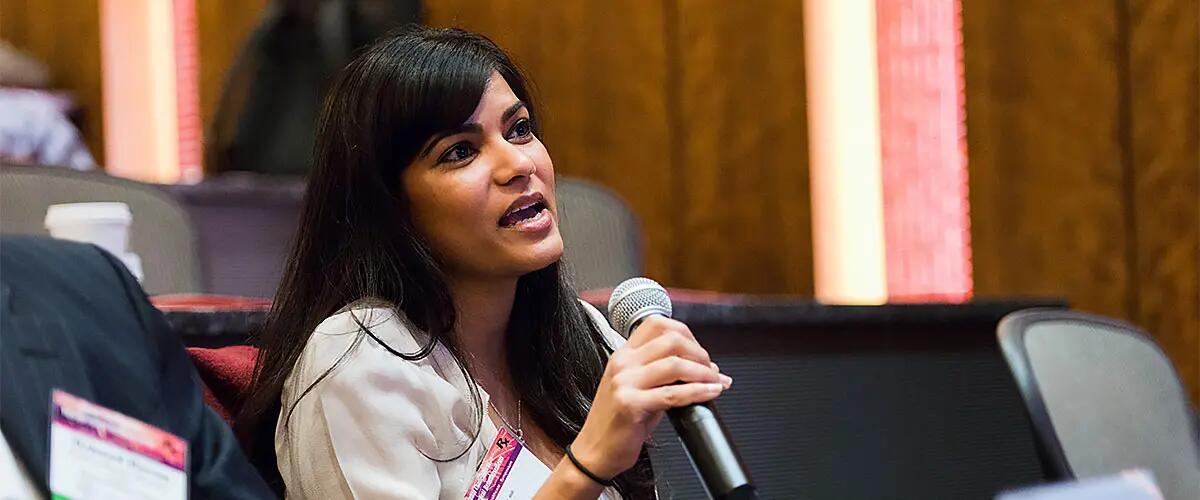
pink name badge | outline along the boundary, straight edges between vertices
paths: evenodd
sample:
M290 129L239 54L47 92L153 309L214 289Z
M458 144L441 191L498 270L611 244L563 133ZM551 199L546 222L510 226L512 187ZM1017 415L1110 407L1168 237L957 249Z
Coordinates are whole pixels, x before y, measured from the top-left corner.
M187 495L186 441L161 429L59 390L53 390L51 410L49 487L53 498L74 500L93 498L153 499L185 499Z
M550 475L550 469L533 455L506 427L501 427L486 454L475 476L467 490L465 498L469 500L525 499L533 496Z

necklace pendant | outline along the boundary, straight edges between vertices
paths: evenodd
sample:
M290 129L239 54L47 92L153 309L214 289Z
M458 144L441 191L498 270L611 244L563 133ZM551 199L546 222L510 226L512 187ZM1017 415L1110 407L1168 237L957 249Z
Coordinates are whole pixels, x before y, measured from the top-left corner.
M515 436L519 442L523 445L525 444L522 425L521 404L521 399L518 399L517 404L517 425L513 426L495 404L494 402L489 402L489 404L499 417L503 423L511 432L515 432Z

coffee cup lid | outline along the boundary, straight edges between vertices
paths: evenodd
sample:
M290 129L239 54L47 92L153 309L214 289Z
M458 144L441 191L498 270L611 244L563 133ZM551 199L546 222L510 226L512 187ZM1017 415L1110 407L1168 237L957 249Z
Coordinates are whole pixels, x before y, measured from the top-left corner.
M69 203L52 205L48 207L44 223L48 227L67 222L83 221L96 222L110 222L131 223L132 215L128 205L122 202L84 202L82 203Z

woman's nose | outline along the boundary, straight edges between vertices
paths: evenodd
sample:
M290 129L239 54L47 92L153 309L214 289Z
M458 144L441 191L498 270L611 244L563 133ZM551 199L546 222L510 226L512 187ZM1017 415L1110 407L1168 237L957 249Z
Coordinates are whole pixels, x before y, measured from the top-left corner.
M536 166L532 158L528 155L518 146L505 141L503 146L498 149L499 155L494 172L495 180L499 185L507 185L521 181L528 181L536 172Z

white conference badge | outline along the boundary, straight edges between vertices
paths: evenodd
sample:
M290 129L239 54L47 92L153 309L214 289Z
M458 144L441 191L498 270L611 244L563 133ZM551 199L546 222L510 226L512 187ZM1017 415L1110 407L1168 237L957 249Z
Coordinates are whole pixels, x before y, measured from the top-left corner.
M53 390L51 408L49 487L53 500L116 499L185 499L187 495L187 441L161 429L59 390Z
M1151 471L1144 469L1131 469L1114 474L1060 482L1002 492L996 496L996 500L1162 500L1164 497Z

